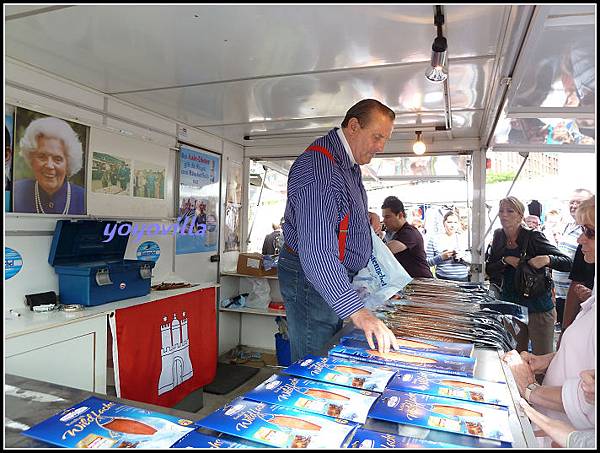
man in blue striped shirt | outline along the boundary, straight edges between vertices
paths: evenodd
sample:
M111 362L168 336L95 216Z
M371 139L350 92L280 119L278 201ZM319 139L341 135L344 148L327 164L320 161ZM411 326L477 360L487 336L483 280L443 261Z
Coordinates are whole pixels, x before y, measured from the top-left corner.
M288 176L288 196L283 227L285 244L280 253L278 268L280 286L285 305L290 337L292 360L297 360L308 354L318 354L342 326L342 321L348 317L355 326L363 330L371 348L375 349L374 335L380 352L388 352L391 347L397 349L397 342L392 332L364 306L350 282L356 273L366 266L372 252L372 245L366 194L362 181L360 165L368 164L376 153L382 152L386 142L391 136L395 114L388 107L373 99L364 99L350 108L341 125L315 141L294 162Z

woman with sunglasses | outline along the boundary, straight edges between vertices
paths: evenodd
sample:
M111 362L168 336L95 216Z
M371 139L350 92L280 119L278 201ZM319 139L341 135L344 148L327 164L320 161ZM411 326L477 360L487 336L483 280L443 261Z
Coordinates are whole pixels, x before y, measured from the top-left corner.
M595 370L596 354L596 323L595 284L592 296L581 305L581 310L576 319L564 333L558 352L539 356L523 352L519 355L516 351L511 351L502 358L509 364L522 397L539 411L551 418L570 422L578 430L591 429L595 427L595 405L586 400L583 390L580 373L585 370ZM576 213L578 223L582 226L582 232L577 242L582 245L585 262L595 263L595 196L582 202ZM541 386L535 382L535 374L545 373L545 377Z

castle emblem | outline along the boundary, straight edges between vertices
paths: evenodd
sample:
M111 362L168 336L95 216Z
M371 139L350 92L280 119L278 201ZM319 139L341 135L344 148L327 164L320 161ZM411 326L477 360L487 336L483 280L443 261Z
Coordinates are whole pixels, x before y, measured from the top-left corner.
M169 324L167 316L163 317L163 323L161 325L162 348L161 346L162 367L158 385L158 394L160 395L173 389L193 376L193 370L189 355L188 318L187 320L185 311L180 322L177 318L177 314L173 314L173 321Z

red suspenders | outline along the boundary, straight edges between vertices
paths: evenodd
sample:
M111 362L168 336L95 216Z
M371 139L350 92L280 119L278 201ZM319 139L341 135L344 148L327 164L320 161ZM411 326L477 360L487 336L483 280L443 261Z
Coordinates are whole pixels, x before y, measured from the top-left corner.
M340 222L338 238L339 252L339 256L340 262L343 262L345 254L345 249L347 236L349 225L349 214L348 212ZM306 151L315 151L325 155L328 159L335 163L335 160L331 153L325 148L317 145L313 145L308 147Z

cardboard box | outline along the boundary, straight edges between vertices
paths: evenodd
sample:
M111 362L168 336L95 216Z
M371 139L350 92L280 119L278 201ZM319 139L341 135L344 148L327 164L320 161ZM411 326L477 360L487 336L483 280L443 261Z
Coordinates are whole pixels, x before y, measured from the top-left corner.
M240 253L238 258L237 269L237 273L246 275L259 277L270 276L277 276L277 269L273 268L267 271L264 270L263 259L263 255L259 253Z

